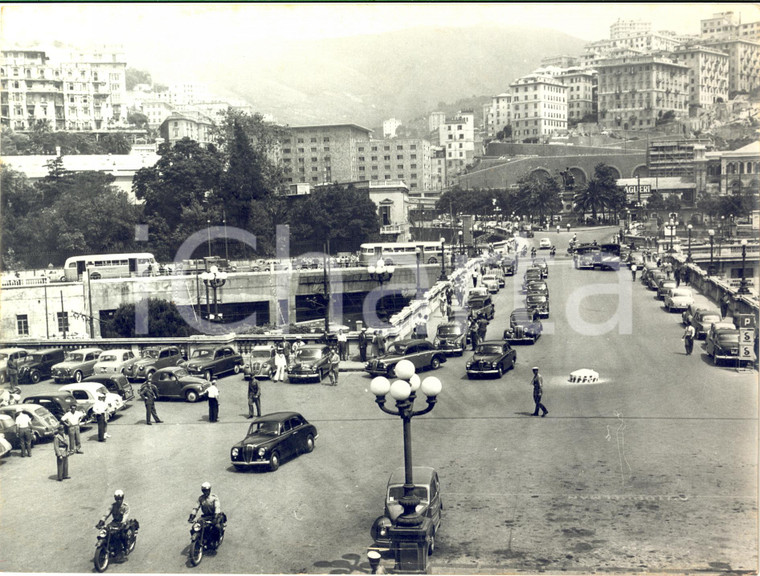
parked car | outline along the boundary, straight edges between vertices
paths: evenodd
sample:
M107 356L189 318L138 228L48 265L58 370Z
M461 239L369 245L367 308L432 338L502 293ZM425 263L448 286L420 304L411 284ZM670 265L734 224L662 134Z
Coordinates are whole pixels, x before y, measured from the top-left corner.
M46 408L36 404L21 403L0 408L0 414L6 414L12 417L14 420L19 412L24 412L30 416L31 420L31 425L34 443L46 439L52 439L56 432L59 422Z
M100 348L85 348L66 352L64 361L54 365L51 370L53 379L56 384L66 381L80 382L86 377L93 374L94 367L102 351Z
M105 386L96 382L81 382L62 386L58 391L65 392L70 392L76 400L80 411L84 412L89 421L93 419L92 408L95 402L99 399L105 401L107 405L107 415L110 420L124 405L122 398L117 394L109 392Z
M112 349L103 352L96 363L94 369L94 374L103 374L107 373L114 374L121 374L125 373L128 366L135 363L138 359L131 349Z
M466 371L468 378L481 375L492 374L500 377L508 370L514 368L516 360L516 351L506 342L502 340L487 340L480 343L473 354L466 363Z
M244 378L251 381L251 378L260 379L267 379L272 377L275 371L274 362L274 349L270 346L254 346L248 358L248 362L244 365Z
M322 344L306 344L299 349L287 368L288 379L290 383L308 380L315 380L320 383L330 370L330 350L329 346Z
M176 346L156 346L143 349L141 353L141 357L125 369L125 375L131 380L143 381L147 379L152 373L161 368L180 365L184 360L180 349Z
M670 279L666 277L659 280L657 287L657 292L656 299L664 300L666 294L668 290L676 288L676 284L675 280Z
M545 258L541 257L542 258L535 258L532 262L532 266L536 267L540 270L541 274L541 278L545 278L548 277L548 263Z
M7 363L9 358L11 358L16 362L22 361L29 353L29 351L22 348L14 347L0 349L0 383L3 383L7 381Z
M412 471L414 486L414 494L421 500L415 509L419 515L430 519L430 532L426 535L428 554L432 554L435 550L436 537L440 529L443 509L440 480L437 472L434 468L422 466L413 466ZM391 544L389 529L403 512L403 508L399 502L404 495L405 475L405 467L399 467L392 472L388 481L385 496L384 514L375 520L371 528L371 536L374 542L370 549L380 552L386 552L390 550Z
M548 238L541 238L539 242L539 249L542 250L546 249L547 250L551 249L552 245L551 240Z
M646 284L649 289L655 291L658 289L660 281L667 278L667 273L660 269L653 269L647 273L646 278Z
M644 258L642 253L638 251L634 251L629 253L626 259L626 264L630 269L634 263L636 265L638 270L642 270L644 266Z
M692 303L682 312L681 316L683 325L688 326L691 322L691 320L697 311L707 309L703 304Z
M719 310L713 309L699 309L692 317L690 321L695 330L695 338L700 339L705 339L712 325L723 321Z
M498 293L499 289L499 283L497 277L493 274L487 274L482 277L482 282L483 286L487 289L489 293L493 294Z
M481 286L471 288L468 292L467 297L467 304L469 304L469 300L476 299L488 296L488 290L481 285Z
M191 374L184 366L173 366L158 370L151 375L150 381L155 384L158 390L158 398L181 398L189 402L195 402L207 396L208 389L210 386L210 380Z
M133 387L126 377L121 373L107 373L105 374L95 374L85 379L84 382L95 382L101 384L106 387L108 391L119 395L126 402L134 399L135 395Z
M308 422L301 414L294 412L278 412L256 417L251 423L243 440L237 443L231 448L230 455L231 462L237 470L243 470L255 467L266 467L272 471L277 470L282 462L294 458L303 453L313 452L318 434L316 427Z
M395 366L401 359L407 359L413 363L417 371L428 368L437 369L446 359L445 353L437 349L430 341L418 339L405 339L393 342L388 348L386 354L376 359L371 360L365 364L365 371L374 376L381 375L392 377L395 373Z
M487 319L493 319L495 314L495 308L492 299L490 295L479 297L471 297L468 299L467 306L474 318L482 315Z
M36 404L45 407L56 419L60 421L62 416L69 411L71 405L77 405L77 401L70 392L50 392L31 395L24 398L23 403Z
M664 304L667 311L671 312L680 310L684 310L694 303L693 292L688 288L679 288L681 287L671 289L664 298Z
M21 359L18 364L18 379L19 383L29 383L36 384L43 380L51 377L52 369L53 366L63 361L65 357L63 349L59 348L53 348L49 349L37 350L32 351L26 356Z
M497 280L499 288L504 288L506 284L505 276L503 271L501 267L497 264L496 266L492 267L489 271L489 273L494 275Z
M189 359L182 364L190 374L197 375L201 374L209 381L213 378L228 373L238 374L244 365L244 361L241 355L234 350L231 346L225 345L220 346L196 348L191 354Z
M526 297L526 306L528 310L533 311L535 310L538 314L539 318L548 318L550 314L550 306L548 297L544 294L540 292L529 292Z
M17 424L16 426L14 416L0 413L0 434L4 435L6 441L10 444L13 449L19 449L21 444Z
M0 458L4 457L9 454L12 450L12 446L3 433L0 433Z
M518 308L513 310L510 316L510 327L504 333L503 340L513 340L528 339L535 343L541 335L543 327L541 322L534 313L526 308Z
M739 354L739 330L734 327L732 323L720 322L712 325L706 337L705 349L708 355L713 358L713 362L716 366L723 361L732 361L738 366L741 362Z
M468 331L467 327L463 322L457 321L443 322L437 327L433 342L435 347L447 354L454 354L463 355L468 343Z

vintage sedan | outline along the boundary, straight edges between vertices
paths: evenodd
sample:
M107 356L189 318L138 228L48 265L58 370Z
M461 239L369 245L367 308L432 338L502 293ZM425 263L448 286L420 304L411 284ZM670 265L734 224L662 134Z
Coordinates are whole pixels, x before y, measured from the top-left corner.
M538 292L529 292L526 296L526 306L529 311L536 311L540 319L541 318L548 318L550 314L550 308L549 299L546 294Z
M391 378L395 373L395 366L401 360L406 359L413 363L416 371L429 368L436 369L447 359L444 352L437 349L430 341L418 339L406 339L394 342L390 345L385 355L367 362L364 370L373 376L383 375Z
M64 350L60 348L52 348L50 349L34 350L18 362L18 383L24 383L28 382L34 384L38 383L44 379L50 378L53 366L63 361L65 357Z
M459 321L443 322L437 327L433 342L434 346L445 353L463 355L468 343L467 327L465 323Z
M0 458L4 457L12 451L12 445L6 438L5 434L0 432Z
M244 367L244 377L246 380L257 379L267 379L271 378L275 371L274 362L274 349L270 346L254 346L248 358L248 361Z
M27 350L20 348L13 347L9 348L4 348L0 349L0 383L3 383L7 381L7 363L9 358L11 358L16 362L22 361L30 352Z
M667 273L660 269L652 269L646 273L645 280L641 281L645 282L648 288L655 291L658 289L659 283L662 279L667 279Z
M514 257L510 256L505 256L502 260L501 264L503 272L505 276L513 276L516 271L515 261Z
M437 472L434 468L422 466L412 466L412 479L414 486L414 494L419 498L420 502L416 507L416 511L419 515L431 519L429 531L426 535L429 555L435 551L436 536L440 528L443 508L440 480ZM391 545L389 529L403 512L403 508L399 502L404 494L405 476L405 467L399 467L393 471L388 481L385 496L384 514L375 520L371 528L371 536L374 543L369 549L382 553L390 551Z
M532 266L539 268L541 272L541 277L544 278L548 277L548 264L545 258L541 257L542 258L535 258L532 262Z
M330 370L330 350L329 346L322 344L308 344L299 348L287 369L288 380L292 383L307 380L315 380L320 383Z
M53 379L56 384L65 381L81 382L86 377L93 374L94 366L98 360L102 352L101 348L85 348L66 352L64 361L53 366L51 370Z
M695 338L700 339L705 339L713 324L721 322L722 318L719 310L715 309L700 309L695 312L689 321L695 330Z
M15 423L15 419L13 416L6 414L0 414L0 434L4 435L6 440L8 441L12 448L16 449L20 448L21 441L18 432L18 428Z
M109 419L126 406L121 396L108 391L106 387L96 382L81 382L79 383L65 385L59 388L59 392L68 392L72 394L76 400L79 408L85 414L88 419L92 419L92 408L97 400L102 400L106 402L107 406L107 415Z
M530 266L526 271L523 276L523 283L522 287L524 291L530 282L537 281L541 281L543 278L543 274L539 266Z
M77 405L77 401L70 392L50 392L31 395L24 398L23 403L36 404L45 407L56 419L60 421L65 412L69 412L72 405Z
M679 288L672 288L666 295L664 299L664 305L667 311L671 312L680 310L684 310L694 303L693 292L688 288Z
M672 279L666 277L659 280L657 284L657 292L656 299L664 300L665 296L669 290L676 288L676 281Z
M238 470L244 470L257 467L265 467L272 471L277 470L283 461L294 458L303 453L313 452L318 434L315 426L307 421L301 414L294 412L278 412L254 418L250 425L244 439L233 446L230 452L231 463Z
M528 283L525 290L526 294L530 294L535 293L544 294L548 299L549 293L548 286L546 282L542 280L532 281Z
M191 354L189 359L182 364L190 374L199 375L203 375L208 380L223 374L231 373L238 374L243 367L244 363L243 357L230 346L224 345L225 346L205 347L197 348Z
M141 353L141 357L125 369L125 375L131 380L142 381L147 379L158 369L167 367L180 365L184 360L180 349L176 346L156 346L143 349Z
M703 304L692 303L682 312L681 317L683 326L687 326L691 324L691 319L693 318L697 311L707 309L705 305Z
M83 382L93 382L101 384L106 387L108 391L119 395L126 402L134 399L135 393L132 385L124 375L120 373L112 373L110 374L95 374L86 378Z
M546 249L547 250L551 249L552 245L551 240L548 238L541 238L539 242L539 249L542 250Z
M481 277L482 285L487 289L489 293L493 294L498 293L500 287L499 284L498 279L495 274L487 274Z
M183 367L177 366L160 369L153 373L150 380L158 388L158 398L180 398L190 402L195 402L206 396L210 385L210 381L204 378L192 375Z
M0 408L0 414L6 414L15 419L19 412L24 412L30 416L31 420L31 425L34 442L38 442L44 439L52 439L56 432L59 422L47 409L39 405L26 403L22 403Z
M466 363L466 371L468 378L484 375L495 375L500 378L507 370L514 368L516 360L516 351L506 342L502 340L486 340L478 345L474 353Z
M512 344L519 343L527 343L534 344L542 334L543 326L537 314L525 308L518 308L513 310L510 316L510 327L504 331L503 339Z
M136 362L138 359L131 349L114 349L104 351L100 356L94 367L94 374L120 374L125 373L128 366Z
M739 330L734 327L733 324L726 322L719 322L712 325L706 338L705 349L708 355L713 358L713 363L717 366L720 362L727 361L732 361L738 367L740 363L739 346Z

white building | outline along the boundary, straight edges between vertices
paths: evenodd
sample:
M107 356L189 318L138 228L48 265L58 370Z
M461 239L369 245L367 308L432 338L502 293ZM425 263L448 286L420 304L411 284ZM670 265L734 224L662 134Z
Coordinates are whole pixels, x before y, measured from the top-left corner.
M651 22L642 20L626 19L620 18L610 26L610 39L617 39L632 36L642 35L651 32Z
M496 137L497 133L504 129L507 125L511 124L511 109L512 95L509 93L503 93L492 97L490 104L484 104L483 112L484 124L484 130L487 137L492 138Z
M383 138L394 138L396 135L396 130L402 125L401 121L395 118L391 118L383 121Z
M451 184L453 178L464 170L467 165L471 164L474 158L475 146L474 115L473 111L460 111L456 116L445 119L444 123L439 127L439 144L446 150L446 163L447 185Z
M567 87L557 78L541 74L531 74L521 78L510 84L512 95L512 115L513 137L516 141L524 141L538 142L544 137L567 130Z
M729 88L729 58L727 54L715 49L700 45L681 46L675 51L674 56L676 61L688 67L689 87L689 105L693 107L709 107L718 102L728 100Z

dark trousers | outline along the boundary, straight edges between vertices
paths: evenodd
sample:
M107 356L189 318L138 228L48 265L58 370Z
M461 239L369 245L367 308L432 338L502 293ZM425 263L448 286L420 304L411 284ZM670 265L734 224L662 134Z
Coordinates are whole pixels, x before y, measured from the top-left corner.
M349 346L348 342L338 342L338 344L339 356L341 360L348 360L349 352Z
M545 415L548 411L544 405L541 402L542 395L539 393L533 393L533 397L535 405L535 409L533 415L538 416L540 409Z
M62 480L69 475L68 472L68 456L63 456L65 457L57 458L57 479Z
M634 270L632 270L632 280L635 281L636 279L636 271Z
M219 407L219 403L217 398L208 398L209 420L211 422L216 422L218 419Z
M248 400L249 417L254 416L254 406L255 408L256 416L261 416L261 410L260 397L249 397Z
M146 422L149 426L151 423L151 415L156 422L161 422L156 412L154 402L145 402L146 414Z
M98 438L98 442L106 442L105 434L106 436L107 427L106 414L97 414Z
M687 337L685 337L684 340L685 346L685 350L687 355L691 355L693 350L694 343L693 338Z
M366 344L364 345L359 347L360 354L360 358L362 362L366 362L367 360L367 348Z
M32 438L33 435L30 427L26 427L18 430L19 435L21 452L21 456L31 456Z

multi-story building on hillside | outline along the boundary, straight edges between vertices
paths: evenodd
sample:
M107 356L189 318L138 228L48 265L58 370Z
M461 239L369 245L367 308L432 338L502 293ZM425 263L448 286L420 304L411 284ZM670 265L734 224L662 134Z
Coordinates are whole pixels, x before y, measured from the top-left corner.
M512 95L508 93L503 93L493 97L490 103L483 105L484 130L487 138L493 138L502 130L511 123L511 107Z
M428 131L431 133L437 131L441 125L445 122L446 116L444 112L439 111L431 112L428 118Z
M640 55L640 56L602 60L596 64L598 75L599 126L605 129L649 130L656 126L656 121L671 110L676 118L686 116L689 93L688 88L688 68L664 56L654 55Z
M285 181L289 183L308 183L312 185L334 182L347 182L364 179L359 173L358 148L362 146L368 146L372 130L353 124L329 124L287 127L289 134L282 139L282 161L285 174Z
M510 84L512 95L512 112L513 140L520 142L538 142L544 137L567 129L567 87L557 78L541 74L532 74L523 77Z
M398 128L402 125L401 121L395 118L391 118L383 121L383 138L392 138L396 136L396 132Z
M475 139L474 122L475 116L473 111L465 110L452 117L448 117L439 127L439 144L445 148L446 154L446 172L447 178L446 185L450 184L455 176L464 171L467 165L471 164L474 158L475 146Z
M678 47L674 53L675 60L688 67L689 85L689 100L690 112L695 107L708 107L718 102L728 101L729 85L729 58L727 54L717 50L696 44Z
M541 66L544 67L552 66L562 68L567 68L574 67L579 65L578 57L565 55L560 55L556 56L550 56L541 59Z
M399 180L404 182L411 191L419 191L431 189L431 148L429 140L416 139L390 138L381 140L357 141L356 148L357 169L360 180L379 181Z
M596 70L589 68L576 68L567 68L556 77L567 87L567 120L580 121L584 116L596 113L597 109L597 74Z
M728 54L728 93L739 92L749 92L760 85L760 43L742 39L725 39L721 40L712 40L704 43L709 47Z
M157 129L171 114L174 110L173 106L167 102L156 100L143 100L137 108L148 118L148 124L151 129Z
M159 128L159 132L164 141L172 145L183 138L189 138L204 146L212 143L212 131L214 124L212 120L206 116L200 113L192 111L185 111L179 112L175 111L170 114L162 123Z
M54 61L45 51L35 50L9 49L2 51L0 65L0 123L17 131L29 131L37 121L46 121L52 130L83 131L105 130L125 125L127 115L125 70L126 62L122 54L117 51L102 50L63 56Z
M701 20L701 37L704 39L723 40L742 39L756 42L760 40L760 21L753 22L742 24L740 15L730 12L715 13L712 18Z
M651 32L651 22L642 20L624 19L620 18L610 26L610 39L617 39L629 36L635 36L645 34Z

